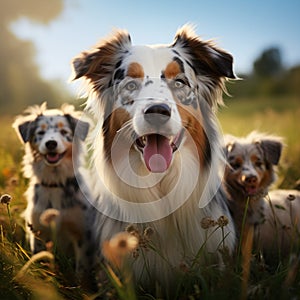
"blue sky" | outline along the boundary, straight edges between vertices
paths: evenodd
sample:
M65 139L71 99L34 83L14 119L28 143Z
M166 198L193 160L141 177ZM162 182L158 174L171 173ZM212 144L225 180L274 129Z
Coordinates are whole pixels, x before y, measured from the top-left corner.
M37 60L43 76L48 79L57 79L67 82L71 71L70 66L71 59L82 51L88 49L100 39L110 33L113 28L127 29L130 33L134 44L142 44L171 43L178 28L187 22L195 24L197 33L204 39L215 39L218 45L233 54L235 61L235 69L236 73L251 72L253 62L264 49L271 46L281 47L284 63L288 66L300 64L300 0L285 1L281 0L233 0L223 1L219 0L209 1L197 0L193 1L161 0L144 1L140 0L126 1L115 0L111 1L95 0L67 0L63 13L48 25L43 25L31 22L25 19L21 19L11 25L12 29L19 37L32 40L36 44L37 54Z

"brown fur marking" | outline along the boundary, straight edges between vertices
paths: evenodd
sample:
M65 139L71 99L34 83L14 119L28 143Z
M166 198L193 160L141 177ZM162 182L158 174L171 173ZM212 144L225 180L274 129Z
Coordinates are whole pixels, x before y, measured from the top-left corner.
M134 78L144 78L144 72L143 67L138 63L134 62L130 64L127 71L127 76Z
M164 74L167 79L172 79L176 77L177 75L181 73L181 70L179 64L175 61L173 61L169 63L166 68Z

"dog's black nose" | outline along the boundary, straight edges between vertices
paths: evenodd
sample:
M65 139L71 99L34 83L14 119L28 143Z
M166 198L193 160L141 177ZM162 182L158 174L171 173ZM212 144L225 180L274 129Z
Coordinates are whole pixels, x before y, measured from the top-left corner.
M162 124L167 122L171 116L171 108L166 104L155 104L145 109L144 114L145 120L151 124L155 125L156 124Z
M45 143L47 144L45 144L47 149L51 151L51 150L55 150L57 146L57 142L54 140L50 140Z
M242 178L243 182L245 182L247 184L255 184L257 181L257 177L254 175L250 175L246 176Z

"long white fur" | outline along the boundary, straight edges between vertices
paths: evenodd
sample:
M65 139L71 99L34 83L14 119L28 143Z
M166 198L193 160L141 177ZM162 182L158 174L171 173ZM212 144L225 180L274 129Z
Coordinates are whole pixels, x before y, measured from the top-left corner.
M102 126L105 119L105 107L109 105L121 105L117 101L112 104L114 94L112 90L100 92L101 86L105 85L104 78L96 82L87 79L89 96L87 103L87 111L91 113L95 123L94 129L91 135L92 165L92 185L97 208L101 212L96 219L95 226L99 240L100 250L104 242L120 231L124 231L127 225L135 222L141 231L147 227L151 227L154 231L152 241L158 251L148 250L144 252L144 257L137 258L133 263L133 268L136 279L146 282L150 279L159 282L162 286L170 288L175 272L179 270L180 264L184 262L190 264L203 246L204 250L200 260L204 263L205 259L212 254L218 257L218 250L223 241L231 253L235 245L235 228L225 204L226 200L219 188L221 181L219 172L224 162L220 141L219 132L213 108L221 101L222 88L218 85L212 93L208 86L214 86L208 77L196 76L189 65L185 62L186 75L194 86L199 85L200 89L196 95L199 104L202 117L202 125L210 143L212 159L206 170L201 170L198 155L193 147L184 145L191 142L192 137L187 134L184 140L174 156L171 166L164 174L149 174L141 163L141 154L134 150L128 150L120 144L118 149L119 159L126 159L130 156L132 165L136 166L139 176L129 178L131 186L124 184L120 177L128 178L129 171L121 162L120 167L121 171L116 175L112 166L106 159L103 149L103 143ZM136 46L131 46L127 40L123 38L124 45L119 48L123 51L131 51L132 55L121 63L139 62L143 67L147 76L157 76L157 70L164 68L167 62L171 60L172 54L169 46L142 47ZM224 231L215 228L205 229L201 228L201 220L207 216L215 220L224 215L229 219L228 225L224 227ZM133 119L138 116L141 109L146 107L147 103L144 99L139 99L138 104L134 104L127 110ZM188 59L189 54L184 52L180 45L176 45L176 51ZM155 65L147 63L147 55L152 56L156 55ZM81 69L80 61L74 60L75 69ZM176 122L182 123L180 115L175 112ZM116 62L120 58L116 52ZM168 98L168 93L164 92L164 96ZM177 129L173 125L174 134ZM171 108L177 110L176 105Z

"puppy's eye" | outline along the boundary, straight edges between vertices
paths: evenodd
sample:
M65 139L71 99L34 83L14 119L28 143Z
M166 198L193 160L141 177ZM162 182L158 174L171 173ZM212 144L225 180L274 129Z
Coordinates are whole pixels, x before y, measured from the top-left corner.
M63 134L63 136L67 134L68 133L65 129L61 129L60 132L62 136Z
M256 167L261 168L263 164L261 161L256 161L255 164Z
M230 163L230 166L235 170L239 169L241 167L241 163L239 162L234 162Z
M45 133L45 131L43 130L39 130L37 133L37 135L44 135Z
M130 82L129 82L125 85L125 89L127 89L129 91L133 91L138 89L138 86L136 82L132 81Z

